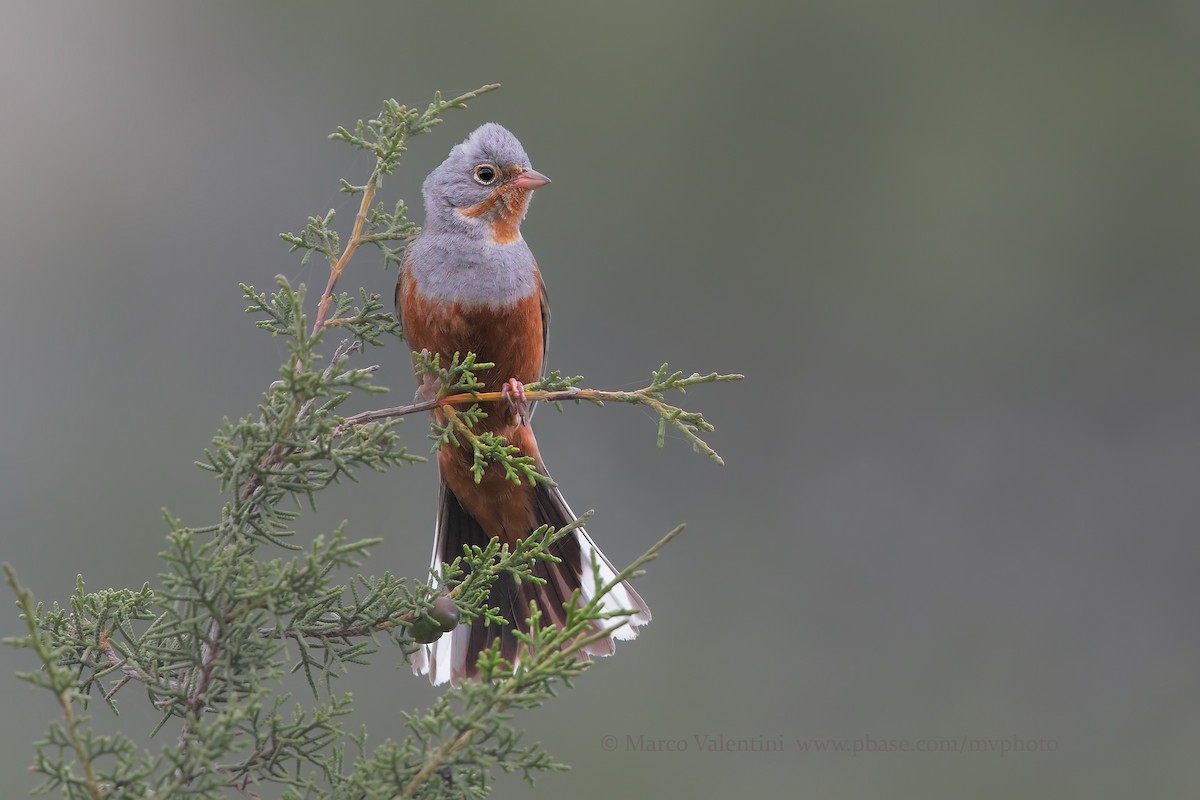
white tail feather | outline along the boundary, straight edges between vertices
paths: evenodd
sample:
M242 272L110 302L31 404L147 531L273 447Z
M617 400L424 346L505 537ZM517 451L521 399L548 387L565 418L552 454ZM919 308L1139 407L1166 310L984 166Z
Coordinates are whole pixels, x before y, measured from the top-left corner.
M602 612L615 615L601 623L611 631L611 639L598 640L584 649L587 656L610 655L616 650L612 639L631 640L637 637L640 628L650 622L651 614L646 604L626 580L612 588L601 600ZM423 645L413 658L413 674L427 674L434 686L449 682L456 686L468 672L467 658L471 626L459 625L456 629L432 643ZM616 579L617 571L582 527L571 532L579 546L582 571L580 604L589 603L603 587ZM431 569L435 576L440 575L441 561L441 530L435 539ZM559 494L559 500L571 518L575 518Z

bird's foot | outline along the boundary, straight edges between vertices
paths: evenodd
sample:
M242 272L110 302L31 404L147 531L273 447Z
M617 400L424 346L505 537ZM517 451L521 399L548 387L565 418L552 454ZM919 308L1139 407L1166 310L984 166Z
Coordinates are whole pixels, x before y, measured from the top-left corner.
M529 404L526 396L524 384L513 376L502 387L501 392L508 405L508 409L512 420L519 426L528 424L529 416Z
M432 373L425 373L419 377L420 382L415 393L415 400L419 403L435 401L439 396L442 388L442 383L441 378ZM430 352L426 349L422 349L422 357L427 359Z

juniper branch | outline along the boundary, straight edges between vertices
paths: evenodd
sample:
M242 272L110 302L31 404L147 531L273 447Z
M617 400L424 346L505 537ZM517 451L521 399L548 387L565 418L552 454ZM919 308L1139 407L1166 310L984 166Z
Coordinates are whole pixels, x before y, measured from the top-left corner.
M3 567L8 584L16 596L29 635L23 640L5 640L10 644L16 644L33 649L42 665L43 674L26 674L19 676L31 683L48 689L56 695L64 721L66 736L84 773L83 783L89 796L94 800L103 800L104 796L84 737L80 732L72 704L78 695L75 677L61 666L62 648L50 644L42 635L38 625L39 615L35 609L33 595L19 583L12 567L5 562ZM57 777L60 782L69 782L73 780L69 770L63 770Z
M589 511L572 523L557 529L543 525L512 547L493 539L486 548L467 548L463 555L445 566L441 579L443 595L453 599L468 598L468 610L478 605L479 598L485 598L494 579L504 573L514 574L524 580L542 581L531 574L531 566L537 560L553 560L548 550L554 543L585 524L594 512ZM330 640L344 640L385 632L414 623L428 608L424 606L416 609L402 609L374 615L369 606L360 605L327 609L319 619L299 622L292 626L266 626L258 628L259 636L271 638Z
M333 217L332 210L322 219L311 218L305 235L284 234L283 238L292 244L292 249L317 249L326 254L332 266L325 290L319 302L311 333L314 337L325 325L337 283L355 252L363 243L373 243L383 247L385 242L410 240L416 233L416 227L405 222L405 207L400 202L391 213L371 207L383 179L394 172L410 138L428 131L442 122L441 114L448 109L465 109L468 101L499 88L499 84L489 84L446 101L439 92L422 114L390 99L377 118L368 122L359 121L353 132L341 127L329 138L341 140L375 155L376 162L365 185L356 186L343 180L342 191L362 195L346 248L340 251L337 238L328 234ZM391 259L398 257L394 251L386 251Z
M515 668L500 660L496 648L480 655L481 682L471 689L479 700L455 729L456 735L433 750L414 775L392 799L399 800L413 797L441 765L468 746L476 737L487 734L492 718L515 705L522 707L533 704L550 693L554 681L561 680L569 685L569 678L586 669L587 662L577 659L588 645L608 636L626 622L633 609L627 610L626 620L588 635L587 631L598 621L610 615L601 611L604 597L621 583L642 574L642 567L655 559L663 548L684 530L682 524L667 534L627 567L602 586L587 604L578 604L578 590L565 605L567 619L561 628L541 626L541 613L534 603L530 620L530 633L518 635L526 649L520 666ZM593 564L593 572L598 577L600 573L598 564Z
M435 432L431 437L435 442L435 448L439 448L445 443L451 443L455 446L460 446L460 436L471 447L473 455L471 471L476 483L481 482L489 463L500 465L506 479L519 485L524 478L531 485L538 483L553 483L548 477L535 469L535 460L532 456L522 455L519 448L508 443L504 437L490 433L477 433L472 427L480 417L486 415L476 403L466 412L456 411L450 403L441 408L448 421L448 425L439 427L435 422Z
M651 382L645 387L631 391L617 391L581 388L572 385L559 389L557 384L549 384L550 388L540 388L544 383L528 384L526 398L532 402L586 401L599 405L609 402L626 403L645 406L655 412L659 419L658 447L663 446L667 424L682 433L695 449L720 464L725 462L696 432L712 432L715 428L698 412L691 412L665 402L664 393L673 390L682 392L695 385L742 380L744 375L711 373L707 375L693 374L685 378L681 372L668 373L668 364L653 372ZM347 417L334 430L334 435L344 435L356 427L420 412L500 401L505 397L501 392L462 392L410 404L363 412ZM455 429L461 432L462 428L456 425Z
M24 678L55 693L64 717L36 747L35 770L46 778L40 790L60 789L71 798L252 796L251 784L280 783L288 800L321 796L342 800L414 795L440 770L464 769L478 782L446 792L476 797L492 767L526 773L559 768L538 746L520 746L504 710L537 706L586 668L579 651L624 624L633 611L605 612L599 600L654 555L666 539L582 604L577 593L564 607L565 628L544 627L535 604L527 633L517 632L524 653L519 670L502 661L497 647L480 654L483 680L446 693L425 715L408 717L411 734L402 746L387 741L367 754L364 736L348 736L362 751L347 773L340 716L349 712L349 697L335 695L330 681L375 652L382 633L407 660L434 622L447 631L442 602L451 598L464 625L482 618L495 625L511 624L487 603L495 580L504 573L521 582L544 582L533 573L538 561L557 561L549 548L587 518L555 530L545 526L511 545L472 546L425 580L410 583L387 574L334 584L334 571L358 568L378 540L346 541L342 526L304 551L288 541L303 506L315 507L314 494L366 467L380 471L419 459L400 448L393 427L408 412L439 408L444 423L433 438L473 447L478 473L497 462L513 480L535 480L528 462L502 439L475 427L501 395L485 392L475 373L493 366L455 355L446 369L422 353L441 396L431 403L342 417L335 411L350 395L385 391L372 382L378 366L351 366L354 356L400 331L377 294L337 292L337 284L357 250L372 243L393 263L417 231L400 200L390 210L375 201L384 178L392 173L410 138L436 127L444 111L497 87L488 86L446 101L439 94L423 113L389 100L379 117L332 134L376 158L370 179L359 187L343 180L342 191L364 195L344 248L331 213L310 219L301 234L282 234L292 249L325 256L331 272L310 327L303 288L279 277L273 294L242 287L256 326L286 340L289 355L253 416L225 423L199 466L213 473L228 499L217 524L190 529L164 513L170 531L160 589L86 591L81 577L67 607L42 608L7 572L30 634L8 643L35 649L43 670ZM633 402L656 410L662 434L669 423L715 459L696 432L713 430L701 415L665 403L665 392L742 376L668 374L666 364L636 393L577 389L578 379L553 375L530 387L529 399ZM180 720L177 740L150 754L122 735L96 736L76 709L95 691L116 713L116 693L134 681L145 686L152 706L164 715L151 736L171 720ZM317 704L284 718L278 682L287 667L305 674ZM333 326L347 335L323 365L318 345ZM290 560L260 556L267 544L293 551Z

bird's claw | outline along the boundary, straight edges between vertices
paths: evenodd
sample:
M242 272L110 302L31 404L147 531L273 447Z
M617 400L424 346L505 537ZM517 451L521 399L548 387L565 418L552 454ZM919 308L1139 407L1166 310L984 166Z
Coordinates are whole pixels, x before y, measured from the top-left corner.
M441 393L442 383L440 377L433 373L428 372L423 374L419 377L419 383L415 395L415 401L418 403L428 403L437 399ZM428 359L430 355L428 349L422 349L421 354L422 358Z
M529 416L529 405L526 396L524 384L513 376L503 385L501 392L508 405L511 416L516 422L518 426L528 424Z

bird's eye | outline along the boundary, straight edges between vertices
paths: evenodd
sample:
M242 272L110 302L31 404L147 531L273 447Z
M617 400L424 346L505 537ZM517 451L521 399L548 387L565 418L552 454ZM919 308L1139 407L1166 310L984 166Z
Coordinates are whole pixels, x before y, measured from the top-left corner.
M498 171L496 167L486 163L478 165L474 168L473 175L474 180L478 183L485 186L493 184L497 178Z

